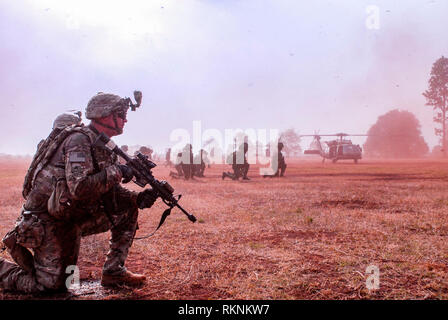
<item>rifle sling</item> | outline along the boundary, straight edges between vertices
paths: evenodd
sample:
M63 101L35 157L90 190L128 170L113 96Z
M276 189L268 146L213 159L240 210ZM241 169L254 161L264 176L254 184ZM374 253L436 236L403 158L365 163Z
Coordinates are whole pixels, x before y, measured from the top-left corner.
M164 211L161 217L158 227L150 234L146 236L142 237L134 237L134 241L135 240L145 239L150 237L156 233L156 232L162 225L166 219L170 214L172 209L172 207L170 207Z

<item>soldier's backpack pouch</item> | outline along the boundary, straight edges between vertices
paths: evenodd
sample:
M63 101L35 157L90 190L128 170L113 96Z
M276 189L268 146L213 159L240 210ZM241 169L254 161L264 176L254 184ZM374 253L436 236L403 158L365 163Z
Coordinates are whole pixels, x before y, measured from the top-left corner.
M53 191L48 201L47 208L49 213L53 218L61 220L68 220L70 215L70 206L71 208L70 194L68 188L67 183L65 178L56 179L54 186Z

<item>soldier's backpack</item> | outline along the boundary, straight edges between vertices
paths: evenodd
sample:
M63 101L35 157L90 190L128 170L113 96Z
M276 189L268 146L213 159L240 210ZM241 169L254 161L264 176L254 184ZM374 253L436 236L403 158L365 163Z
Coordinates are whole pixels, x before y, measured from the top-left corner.
M55 128L46 139L40 142L37 149L36 153L33 158L24 180L22 194L25 199L26 199L34 184L35 179L40 171L47 165L59 147L62 142L70 135L76 132L82 133L88 136L87 132L84 132L85 128L83 125L72 125L64 128Z
M86 128L82 125L73 125L63 128L55 128L46 139L40 142L24 180L22 195L26 199L33 187L37 176L42 169L48 164L63 141L70 135L78 132L84 134L91 140L90 135L86 132ZM72 204L65 176L53 178L53 190L47 202L47 210L50 215L57 219L66 220L70 218L70 208Z

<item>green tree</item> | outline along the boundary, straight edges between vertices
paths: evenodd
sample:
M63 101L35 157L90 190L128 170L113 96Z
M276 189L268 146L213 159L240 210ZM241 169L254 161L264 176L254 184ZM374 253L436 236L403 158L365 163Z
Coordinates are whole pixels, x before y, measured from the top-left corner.
M441 125L441 128L435 128L435 134L441 137L443 156L446 157L446 151L447 122L446 124L448 107L448 59L443 56L433 64L429 81L429 88L423 94L427 100L426 105L432 106L435 112L434 121L435 122Z
M280 134L279 141L283 142L284 143L284 147L283 151L285 152L287 156L291 156L295 154L300 154L301 152L300 140L301 140L300 136L296 133L294 129L291 128L284 131Z
M408 111L402 111L395 109L379 117L376 123L369 129L367 139L364 148L366 155L380 157L393 158L420 157L427 154L429 150L428 146L421 135L420 124L414 114Z

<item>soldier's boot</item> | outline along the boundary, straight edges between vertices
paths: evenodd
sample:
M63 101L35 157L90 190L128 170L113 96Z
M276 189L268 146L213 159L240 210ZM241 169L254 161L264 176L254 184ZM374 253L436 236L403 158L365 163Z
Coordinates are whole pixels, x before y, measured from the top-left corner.
M234 173L233 174L228 172L227 175L227 176L233 180L237 180L239 179L239 175Z
M242 179L245 180L250 180L250 178L245 175L245 177L244 175Z
M102 277L101 281L101 285L106 287L127 286L140 286L144 284L146 280L146 276L145 276L141 274L136 274L127 270L123 273L118 275L113 275L103 274Z
M237 180L236 176L235 175L228 172L223 172L222 176L222 180L224 180L225 177L231 178L233 180Z
M143 284L146 278L145 276L127 271L124 265L134 238L137 227L138 207L132 207L126 213L126 217L113 227L111 230L110 249L106 257L106 260L103 267L103 273L101 283L104 286L117 286L122 285L135 286Z
M287 165L285 164L286 165L282 166L281 170L280 177L284 177L284 175Z
M4 259L0 257L0 289L28 293L37 293L42 292L46 289L36 281L36 277L32 274L28 273L16 264Z

